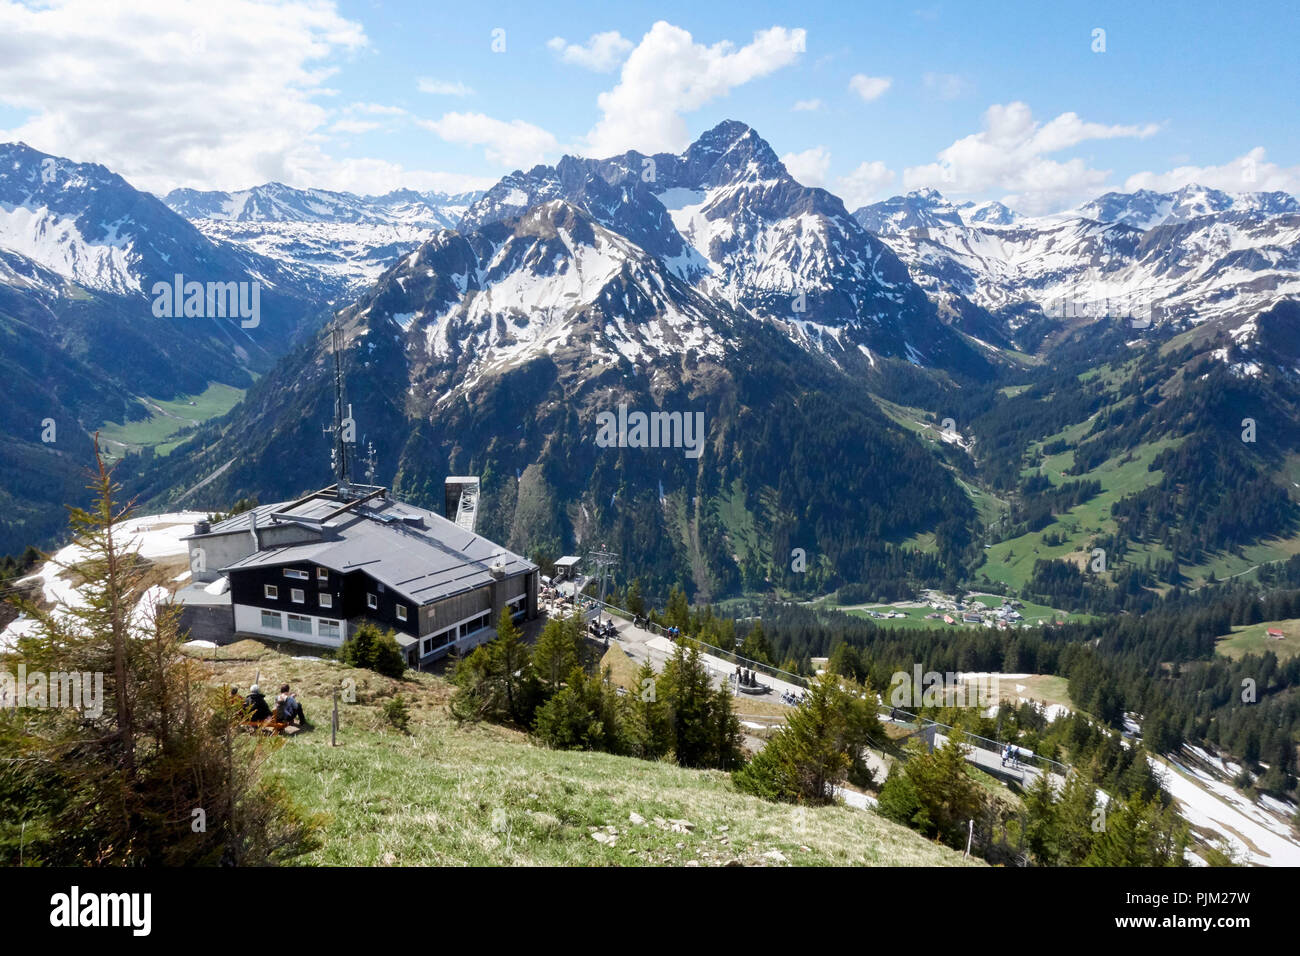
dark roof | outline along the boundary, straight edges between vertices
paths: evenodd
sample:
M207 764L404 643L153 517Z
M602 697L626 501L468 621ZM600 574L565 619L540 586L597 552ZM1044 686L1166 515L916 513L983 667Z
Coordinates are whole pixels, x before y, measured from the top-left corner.
M493 580L492 566L502 564L506 578L537 570L537 566L480 535L466 531L436 513L386 496L359 505L324 522L321 537L259 550L219 570L224 573L262 567L310 562L344 574L359 570L420 605L481 586ZM327 491L303 500L265 505L212 526L212 535L250 529L255 514L259 534L294 523L291 519L319 522L345 504ZM272 518L276 513L290 518Z

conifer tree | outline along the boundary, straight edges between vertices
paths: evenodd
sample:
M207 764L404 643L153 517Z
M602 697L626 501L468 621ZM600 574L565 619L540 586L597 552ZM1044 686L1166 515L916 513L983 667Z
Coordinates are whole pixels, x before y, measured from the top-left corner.
M741 656L760 663L771 665L773 661L773 652L765 634L760 620L756 620L743 642L740 651Z
M640 579L638 578L632 581L627 590L626 601L626 609L630 612L637 616L645 616L645 602L641 587Z
M1081 865L1090 852L1097 831L1093 828L1104 826L1105 815L1098 807L1095 782L1090 772L1076 768L1066 779L1057 811L1058 831L1058 865L1075 866Z
M771 799L795 802L828 803L854 768L866 769L861 757L872 730L878 729L873 710L867 718L868 705L854 693L846 691L837 676L826 672L813 684L805 701L788 716L786 724L748 764L733 775L739 789Z
M450 702L450 710L457 720L487 720L508 721L521 726L531 725L537 701L537 680L532 665L531 654L508 608L503 608L499 619L496 638L478 647L457 664L453 677L456 688Z
M95 497L91 509L70 508L70 525L84 556L68 571L80 577L79 602L51 609L22 605L35 625L3 663L8 670L22 664L29 673L82 675L82 701L40 701L43 707L0 712L0 808L22 808L25 825L20 848L0 828L0 858L53 865L143 865L266 864L288 859L314 848L316 821L297 810L282 788L261 778L260 767L273 743L235 733L244 716L226 688L209 687L201 663L183 653L177 611L152 605L144 585L147 563L132 549L128 527L134 508L117 504L118 488L95 442L97 468L89 485ZM84 685L103 683L99 703L88 700Z
M611 688L598 676L586 674L581 667L574 666L561 688L536 710L534 733L541 742L554 749L595 750L617 753L622 751L621 722L617 700Z
M583 663L584 645L578 618L576 614L567 619L551 618L544 627L533 650L533 665L546 695L554 694L572 670Z
M739 762L739 722L731 707L731 696L725 689L715 690L712 685L712 677L702 659L699 647L694 641L684 638L677 645L658 682L658 694L665 702L674 755L679 764L688 767L713 767L728 770Z
M671 735L664 702L659 699L657 687L658 679L653 666L647 658L637 673L636 686L632 690L627 725L627 734L631 751L635 755L644 759L657 760L671 750Z
M1039 865L1055 865L1060 852L1059 845L1060 838L1057 799L1049 774L1039 773L1024 796L1024 827L1027 847L1033 861Z

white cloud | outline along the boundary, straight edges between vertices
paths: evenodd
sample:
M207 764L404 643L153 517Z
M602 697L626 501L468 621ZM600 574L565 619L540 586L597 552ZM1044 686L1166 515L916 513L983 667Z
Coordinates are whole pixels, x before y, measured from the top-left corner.
M330 132L346 134L359 134L376 130L382 128L383 124L375 121L344 118L334 122L330 128Z
M418 80L418 88L420 92L428 94L461 97L472 95L474 91L462 82L440 81L425 77Z
M521 120L503 121L478 113L451 113L444 114L439 120L420 120L420 125L433 131L446 141L464 145L483 146L488 159L503 166L525 169L544 161L557 150L558 144L555 137L546 130Z
M346 108L351 112L360 112L372 114L396 116L405 116L408 112L400 107L390 106L382 104L370 103L353 103Z
M323 0L291 0L277 4L232 0L219 5L200 0L136 0L129 5L90 0L54 0L36 5L0 0L0 103L30 115L14 128L0 131L0 140L22 140L41 151L106 165L138 187L162 193L174 187L241 188L273 180L295 185L380 192L403 184L419 188L448 188L467 178L405 169L381 160L332 158L323 148L331 121L349 122L347 111L330 108L328 81L337 60L368 49L362 25L339 14L334 4Z
M940 99L947 100L957 99L969 91L969 83L962 77L956 74L932 72L926 72L922 79L925 90Z
M608 72L613 70L633 48L633 43L625 38L617 31L608 31L592 35L585 44L569 44L561 37L553 37L546 45L565 62L598 72Z
M849 89L855 93L865 101L872 101L883 95L892 86L892 79L888 77L872 77L865 74L856 74L849 80Z
M739 48L727 40L708 46L694 42L689 32L661 20L653 25L625 60L617 86L597 97L603 116L586 136L586 153L605 157L636 148L645 152L680 151L689 144L688 130L682 114L696 110L732 89L793 63L805 48L805 30L776 27L757 32L750 44Z
M831 158L829 151L820 145L798 153L789 153L781 157L781 161L792 176L803 185L819 187L824 185Z
M835 192L843 199L848 209L853 210L884 197L884 193L890 188L896 179L896 174L880 161L862 163L849 174L838 179Z
M351 104L342 109L340 116L330 126L326 132L343 135L357 135L379 130L392 131L407 120L407 111L402 108L373 103L358 103Z
M1029 107L1021 101L1003 105L992 105L984 114L984 130L960 139L938 153L939 162L905 169L903 179L906 190L930 186L946 194L977 194L995 190L1010 194L1002 200L1030 214L1053 211L1096 194L1106 182L1110 171L1090 168L1083 159L1054 160L1049 156L1090 140L1149 137L1158 130L1157 124L1131 125L1109 125L1083 121L1073 112L1064 113L1043 124L1035 120Z
M1173 191L1192 183L1231 192L1283 191L1300 195L1300 166L1283 167L1268 161L1264 147L1257 147L1235 159L1220 166L1204 166L1182 165L1164 173L1142 172L1130 176L1125 182L1125 191L1148 189L1163 192Z
M796 101L792 107L793 111L820 111L823 107L823 100L816 98Z

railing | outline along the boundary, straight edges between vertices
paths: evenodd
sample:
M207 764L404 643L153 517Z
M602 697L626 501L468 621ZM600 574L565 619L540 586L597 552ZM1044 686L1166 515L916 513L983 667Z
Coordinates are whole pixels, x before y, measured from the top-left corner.
M749 659L737 654L732 650L723 649L683 634L704 650L731 663L805 689L809 686L808 678L789 672L771 665ZM635 623L638 617L631 612L606 602L602 605L597 599L589 598L593 606L599 606L604 611L617 615ZM661 636L668 637L667 629L661 625L642 618L637 626Z
M881 714L901 715L921 729L933 726L943 731L962 733L963 743L1000 755L1006 744L901 710L881 705L878 709ZM807 678L764 663L751 660L701 641L691 638L700 647L727 661L806 689L810 684ZM1070 766L1020 748L1017 763L1065 777L1071 772ZM622 617L629 621L637 621L637 616L622 608L587 597L587 607ZM662 636L668 636L666 628L654 622L643 619L637 626Z
M932 727L951 733L960 733L964 744L1000 755L1007 743L997 741L895 708L887 708L882 705L878 713L909 718L908 723L914 723L920 731ZM1068 765L1019 748L1016 763L1030 766L1043 772L1054 773L1064 777L1068 775L1071 769Z

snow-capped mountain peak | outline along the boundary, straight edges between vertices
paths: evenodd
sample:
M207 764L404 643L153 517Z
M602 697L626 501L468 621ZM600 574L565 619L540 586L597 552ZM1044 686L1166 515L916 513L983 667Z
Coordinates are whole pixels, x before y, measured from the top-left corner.
M964 222L968 224L999 225L1011 225L1019 221L1022 217L1002 203L995 201L987 201L979 204L967 203L960 207L960 214Z
M1073 213L1081 217L1107 223L1119 222L1144 231L1163 225L1185 222L1200 218L1228 213L1268 216L1299 212L1300 207L1295 198L1283 192L1250 192L1234 194L1195 184L1190 184L1172 192L1164 193L1141 189L1131 193L1110 192L1078 207Z
M236 192L177 189L167 195L165 202L212 239L280 260L303 274L315 275L329 296L354 292L378 277L392 262L441 230L456 228L468 205L480 197L477 192L456 195L400 189L376 197L317 189L301 189L274 182Z
M659 259L675 275L717 299L783 325L802 346L825 351L835 359L874 362L876 355L890 355L922 364L961 365L981 362L944 323L893 253L850 216L840 200L825 190L805 187L793 179L767 143L746 124L727 120L708 131L682 153L645 155L632 151L605 161L565 156L555 167L541 166L505 177L467 211L460 228L465 233L519 215L531 207L562 197L584 209L594 220Z
M1135 321L1141 327L1161 321L1200 322L1213 318L1238 323L1287 295L1300 295L1300 204L1286 193L1230 193L1191 184L1173 192L1107 193L1068 212L1035 218L1018 218L999 204L965 205L955 222L941 197L911 192L859 209L854 217L889 243L908 265L914 279L938 300L955 295L1004 318L1010 336L1035 314L1078 321L1109 317Z

